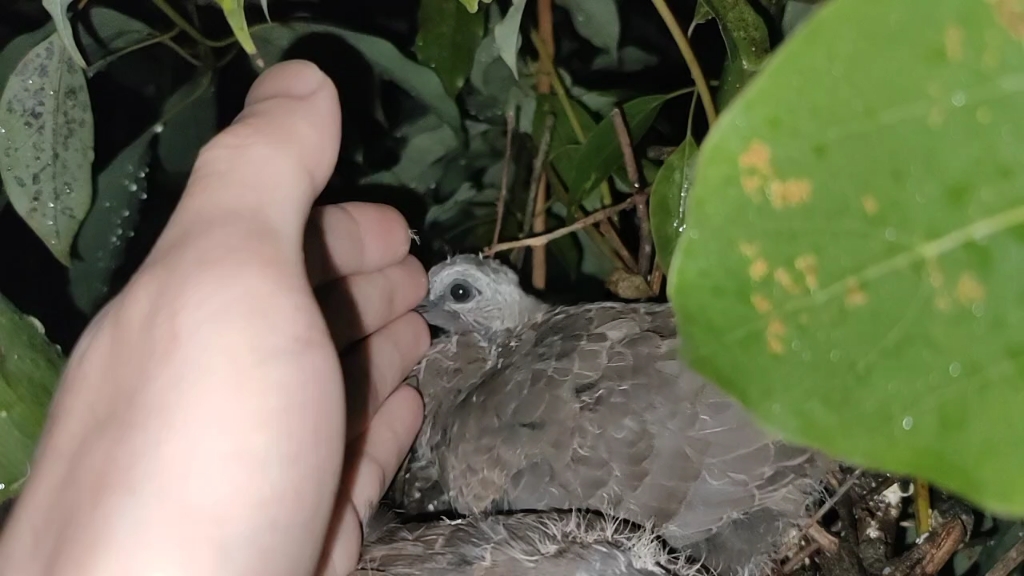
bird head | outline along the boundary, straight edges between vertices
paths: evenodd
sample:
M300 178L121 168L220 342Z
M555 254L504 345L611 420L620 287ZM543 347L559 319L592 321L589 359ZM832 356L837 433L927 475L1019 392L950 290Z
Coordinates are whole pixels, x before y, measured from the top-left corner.
M545 304L522 290L517 276L513 270L495 260L474 255L457 255L431 268L428 274L429 290L427 297L416 308L430 324L452 332L481 332L492 334L516 327L530 320L548 308Z

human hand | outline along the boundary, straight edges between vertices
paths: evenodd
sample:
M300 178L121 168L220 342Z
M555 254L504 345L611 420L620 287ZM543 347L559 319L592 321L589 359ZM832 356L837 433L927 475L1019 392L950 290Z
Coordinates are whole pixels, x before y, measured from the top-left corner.
M430 339L426 323L411 309L426 293L426 272L408 253L410 236L406 221L389 206L356 203L309 210L333 170L340 145L341 121L338 95L329 79L309 63L287 62L265 72L253 86L241 116L202 150L179 206L144 264L124 289L97 315L75 346L56 396L27 483L0 542L0 574L251 575L348 574L359 556L362 518L372 511L411 444L422 420L422 401L414 389L398 385L422 355ZM372 418L353 418L353 402ZM319 303L311 286L327 286Z

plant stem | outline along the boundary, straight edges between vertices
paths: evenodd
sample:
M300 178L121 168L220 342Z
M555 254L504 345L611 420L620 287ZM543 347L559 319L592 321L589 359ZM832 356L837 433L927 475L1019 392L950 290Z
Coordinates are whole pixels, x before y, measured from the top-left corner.
M643 193L631 197L627 200L619 204L596 212L567 226L552 231L542 235L509 242L501 243L490 247L484 251L485 255L489 256L501 251L523 247L542 246L558 238L590 225L609 218L618 213L637 204L638 202L646 200L647 194Z
M175 48L179 48L169 40L182 30L177 27L166 33L125 48L104 57L88 67L86 74L90 77L97 73L116 59L136 50L158 43L164 43ZM192 63L199 64L189 56L185 56L182 51L177 51Z
M233 36L219 41L210 40L205 37L184 18L179 14L168 4L166 0L152 0L153 3L173 22L183 31L197 42L210 47L225 47L237 41Z
M717 117L713 99L707 82L700 67L699 63L686 36L680 27L676 19L664 0L651 0L675 41L680 52L686 62L701 98L709 125L713 125Z
M506 112L506 147L502 170L501 185L497 202L497 208L496 221L493 236L492 245L497 244L499 240L503 218L509 183L509 177L513 139L513 133L515 129L515 123L516 117L514 108Z

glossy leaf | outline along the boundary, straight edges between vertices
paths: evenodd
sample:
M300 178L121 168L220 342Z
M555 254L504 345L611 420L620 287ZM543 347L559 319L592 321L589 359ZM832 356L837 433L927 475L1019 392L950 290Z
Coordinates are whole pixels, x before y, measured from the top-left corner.
M619 167L623 165L623 157L611 117L607 117L598 124L581 149L568 185L573 202L578 202L583 200ZM640 97L622 106L624 115L633 143L637 141L646 133L663 104L684 91L678 91L670 94Z
M781 46L765 69L726 110L702 145L694 189L687 202L687 230L674 255L668 287L693 366L736 396L764 423L794 441L816 447L853 464L924 478L997 514L1024 515L1024 451L1014 439L1024 437L1024 401L1019 374L1024 373L1024 285L1019 278L1024 265L1024 102L1019 98L1024 62L1022 21L1013 1L965 2L958 0L832 0ZM809 90L793 90L811 78L831 78Z
M63 366L63 359L60 351L45 338L38 321L21 313L9 300L0 294L0 389L0 502L16 496L20 491L29 472L29 466L45 421L49 405Z
M565 180L573 174L582 146L581 142L586 140L597 126L591 115L583 106L573 99L568 100L573 114L582 134L582 140L573 127L566 109L556 95L539 95L537 111L534 116L532 133L538 145L542 136L547 114L554 114L555 121L553 126L549 150L549 162Z
M569 11L572 23L578 33L595 46L609 53L617 55L619 47L621 28L617 4L615 0L556 0L556 4L563 7Z
M213 74L203 72L177 91L169 98L162 111L162 120L152 128L157 134L157 153L161 166L169 172L190 173L199 151L217 132L217 108Z
M521 42L520 25L527 0L512 0L512 4L502 20L494 27L494 40L501 58L508 66L517 80L518 78L518 69L517 54Z
M697 157L698 147L692 138L688 136L666 160L652 183L649 204L650 224L658 261L663 270L668 270L677 241L683 230L686 199L693 182L694 163Z
M419 61L435 71L450 96L455 97L461 89L466 80L473 65L475 53L484 35L484 14L481 10L474 13L469 12L451 0L421 0L419 12L419 28L416 44L416 51Z
M393 82L407 91L426 105L461 137L464 133L460 111L453 100L446 92L438 76L430 69L408 59L391 44L384 39L333 26L297 22L286 24L270 24L252 27L252 35L267 66L279 62L285 51L297 40L304 35L317 33L334 35L342 39L360 52L381 76Z
M458 0L469 12L474 13L478 12L480 2L489 3L493 0Z
M221 9L235 37L243 49L253 60L259 68L262 68L265 64L253 40L250 29L247 23L244 8L244 0L214 0Z
M75 42L73 29L66 11L73 0L42 0L42 5L50 15L54 23L60 39L73 62L84 70L87 66Z
M62 263L68 264L74 237L91 203L92 191L91 173L94 138L92 110L84 70L78 66L62 44L58 34L54 33L27 53L8 80L0 100L0 175L12 206Z
M159 35L149 25L112 9L101 6L93 6L87 13L89 25L78 24L83 53L92 64L88 71L88 75L95 75L111 62L100 63L102 59L115 53L151 40ZM93 34L99 34L102 38L95 38Z
M161 120L148 129L118 155L97 177L95 200L79 232L76 245L79 257L72 262L69 272L71 295L77 307L88 315L95 313L111 293L120 287L113 284L115 272L123 263L126 246L133 235L148 194L148 174L155 149L164 170L187 174L191 169L200 148L213 136L215 129L212 77L208 73L199 75L172 95L164 106Z

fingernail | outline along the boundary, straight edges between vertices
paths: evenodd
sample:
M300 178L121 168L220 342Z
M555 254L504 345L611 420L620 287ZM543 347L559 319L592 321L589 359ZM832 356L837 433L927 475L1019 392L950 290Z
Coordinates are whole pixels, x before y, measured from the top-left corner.
M303 99L315 93L328 79L324 73L313 63L303 60L292 60L283 62L269 68L258 77L250 90L245 103L246 107L258 103L277 98Z

